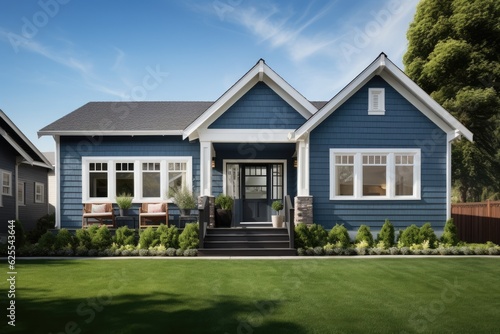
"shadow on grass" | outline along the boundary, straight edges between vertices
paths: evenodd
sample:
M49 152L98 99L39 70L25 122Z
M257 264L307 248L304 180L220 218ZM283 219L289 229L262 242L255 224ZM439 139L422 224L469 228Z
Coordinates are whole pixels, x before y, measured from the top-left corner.
M19 297L16 301L16 327L7 326L5 333L141 333L298 333L306 333L306 329L295 323L277 321L274 315L279 312L279 301L271 300L259 300L249 303L226 296L218 296L212 300L194 299L188 300L180 294L157 293L149 295L133 294L112 296L103 293L91 299L66 298L55 300L32 300Z

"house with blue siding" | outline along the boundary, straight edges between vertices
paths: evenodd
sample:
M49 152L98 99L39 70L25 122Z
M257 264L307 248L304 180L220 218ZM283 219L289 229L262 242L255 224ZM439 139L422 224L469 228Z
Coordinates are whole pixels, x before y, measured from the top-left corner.
M473 134L421 89L382 53L330 101L310 101L291 86L261 59L239 80L215 101L207 102L91 102L40 130L39 136L52 136L56 141L57 227L80 228L82 223L82 203L116 203L116 196L123 192L132 193L135 213L142 203L171 202L168 189L185 186L199 196L214 197L222 193L234 197L233 226L248 222L271 222L271 202L290 196L293 200L296 223L318 223L329 229L338 223L355 232L361 224L367 224L376 232L387 218L397 227L430 222L436 230L441 229L450 215L451 181L451 144L458 139L473 141ZM175 205L168 205L175 213Z
M19 220L27 231L35 228L37 220L52 211L48 202L48 173L52 170L52 166L46 158L20 130L4 112L0 109L0 179L2 183L0 194L0 234L7 233L8 221L13 220Z

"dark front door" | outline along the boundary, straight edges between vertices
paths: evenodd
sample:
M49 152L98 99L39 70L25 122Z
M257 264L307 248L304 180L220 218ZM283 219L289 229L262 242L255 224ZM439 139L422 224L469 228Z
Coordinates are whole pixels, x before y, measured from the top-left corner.
M272 212L271 205L273 200L282 200L284 195L284 181L283 164L278 163L256 164L240 164L240 170L241 180L240 195L242 207L242 222L270 222Z

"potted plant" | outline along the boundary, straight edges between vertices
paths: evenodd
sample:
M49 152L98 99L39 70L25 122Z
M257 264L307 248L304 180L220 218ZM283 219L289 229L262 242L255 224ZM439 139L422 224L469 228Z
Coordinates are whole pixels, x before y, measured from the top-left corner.
M197 206L197 201L195 197L191 191L185 186L184 187L172 188L170 189L169 196L172 198L174 205L175 203L181 212L181 216L189 216L191 209L195 209Z
M217 208L216 211L216 227L231 227L232 215L232 208L234 203L234 199L230 196L222 194L219 194L215 200L215 204Z
M280 215L280 211L283 209L283 205L282 201L278 200L277 200L272 203L272 209L276 211L277 213L277 215L272 215L272 221L273 227L282 227L283 221L283 217L284 216Z
M128 214L128 210L131 208L133 199L132 195L128 193L121 193L116 197L116 201L119 208L120 216L127 216Z

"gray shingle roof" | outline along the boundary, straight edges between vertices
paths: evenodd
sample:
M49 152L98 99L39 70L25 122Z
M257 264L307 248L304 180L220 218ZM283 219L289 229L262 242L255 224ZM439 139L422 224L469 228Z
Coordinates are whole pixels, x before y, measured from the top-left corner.
M181 132L215 102L206 101L158 102L140 101L142 102L90 102L45 127L38 132L39 135L69 134L118 133L166 133ZM324 101L313 101L312 104L319 109L327 103Z
M94 132L98 131L107 132L118 131L125 132L129 131L134 132L148 131L155 132L181 131L205 111L214 102L150 102L146 101L136 102L90 102L72 112L40 130L38 134L43 135L65 132Z

